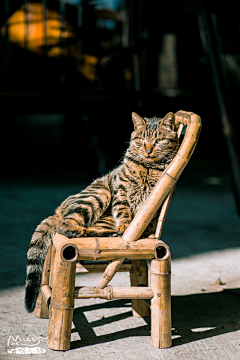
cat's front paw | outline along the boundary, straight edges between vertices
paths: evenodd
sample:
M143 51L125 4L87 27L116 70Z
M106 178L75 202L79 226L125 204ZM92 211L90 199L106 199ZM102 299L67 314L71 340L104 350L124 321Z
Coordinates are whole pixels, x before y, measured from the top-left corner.
M118 235L118 236L123 234L126 230L128 228L129 224L122 224L117 227Z
M59 234L61 234L69 238L75 238L84 237L86 233L86 228L82 226L80 226L74 221L70 219L66 219L60 223L56 230Z
M147 237L151 239L156 239L156 238L155 234L152 234Z

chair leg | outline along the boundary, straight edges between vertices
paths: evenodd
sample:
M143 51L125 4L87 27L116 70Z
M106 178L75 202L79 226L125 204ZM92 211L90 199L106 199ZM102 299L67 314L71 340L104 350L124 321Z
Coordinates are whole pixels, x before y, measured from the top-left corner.
M36 299L35 312L35 316L44 319L48 319L49 317L49 310L42 295L41 291L40 289L38 296L37 301Z
M49 318L49 310L43 297L41 291L41 286L43 285L47 285L49 284L49 280L51 263L51 258L52 248L50 245L50 248L49 248L45 259L42 273L42 277L40 289L36 303L35 310L35 316L39 317L40 318Z
M75 272L76 274L76 262L67 262L62 260L59 252L56 252L53 269L52 282L52 295L50 307L48 337L47 346L54 350L66 350L70 349L71 325L73 316L74 306Z
M154 296L151 301L151 345L156 348L166 348L171 347L172 343L171 334L171 291L170 287L171 269L171 261L169 256L166 260L159 260L153 259L151 262L151 268L150 272L151 286Z
M148 286L148 269L147 260L132 260L132 269L130 273L131 286L137 286L141 285ZM149 308L145 302L144 300L138 300L134 299L133 301L132 299L132 312L133 316L138 317L146 317L150 316L150 312Z

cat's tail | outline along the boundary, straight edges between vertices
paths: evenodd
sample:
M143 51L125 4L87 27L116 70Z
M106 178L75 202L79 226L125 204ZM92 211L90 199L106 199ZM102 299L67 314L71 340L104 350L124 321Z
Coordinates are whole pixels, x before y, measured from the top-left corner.
M56 216L51 216L41 222L36 229L32 237L27 254L27 275L25 289L25 307L28 312L32 312L34 310L41 282L42 272L44 262L47 252L52 240L58 221L58 217Z

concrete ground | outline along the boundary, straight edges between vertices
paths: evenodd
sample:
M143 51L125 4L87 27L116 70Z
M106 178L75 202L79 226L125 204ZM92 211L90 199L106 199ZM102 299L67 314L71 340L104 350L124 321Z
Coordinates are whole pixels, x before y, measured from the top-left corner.
M0 264L0 359L58 359L109 360L134 359L138 360L157 359L212 359L240 359L240 244L239 240L240 228L240 219L237 215L232 191L226 173L221 170L221 164L213 168L212 164L202 163L198 166L193 162L180 181L169 211L162 236L162 240L169 244L172 254L172 330L173 344L172 348L163 350L152 348L150 344L150 318L142 319L131 317L131 302L127 300L116 300L107 302L99 299L83 300L76 300L72 329L71 350L64 352L56 352L47 348L46 341L48 330L48 320L36 318L34 314L28 314L24 308L24 289L26 258L26 252L33 230L42 219L53 213L54 209L66 196L78 192L85 184L68 183L56 178L46 179L15 178L1 180L0 195L1 216L0 237L1 241ZM96 285L100 274L78 274L77 285ZM125 273L118 273L111 283L117 286L129 286L129 275ZM21 348L38 348L39 354L18 354Z

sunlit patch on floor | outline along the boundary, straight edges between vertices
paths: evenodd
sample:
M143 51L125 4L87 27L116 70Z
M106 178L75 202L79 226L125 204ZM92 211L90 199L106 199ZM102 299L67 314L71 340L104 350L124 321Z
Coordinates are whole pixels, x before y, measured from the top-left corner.
M181 335L177 334L173 334L178 332L177 331L175 328L170 329L172 330L172 340L176 339L181 337Z
M200 328L194 328L190 330L193 332L203 332L211 330L216 329L216 327L204 327Z
M81 338L79 334L75 328L73 326L71 333L71 341L76 341L81 340Z

